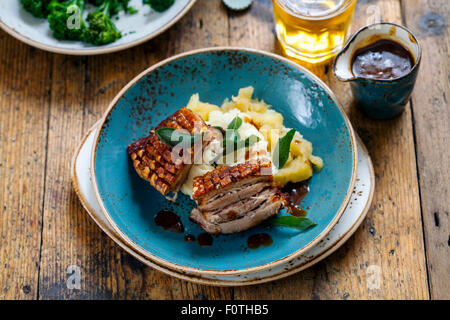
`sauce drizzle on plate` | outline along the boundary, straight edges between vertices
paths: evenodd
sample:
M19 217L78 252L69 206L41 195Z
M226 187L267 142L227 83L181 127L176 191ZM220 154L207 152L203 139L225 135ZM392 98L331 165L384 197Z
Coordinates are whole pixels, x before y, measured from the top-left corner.
M186 234L184 237L184 241L187 242L194 242L195 240L195 236L191 234Z
M183 233L184 231L184 226L181 221L180 217L171 211L165 210L161 210L155 215L154 220L155 224L161 227L165 230L167 231L179 233Z
M213 242L213 238L210 234L206 233L200 233L202 234L198 235L197 240L198 245L199 245L202 247L211 246Z
M283 192L289 193L289 204L287 210L291 215L299 217L303 217L307 215L307 212L299 206L303 199L305 198L309 191L308 185L302 182L297 183L289 183L283 188Z
M260 247L261 246L270 246L273 242L273 240L269 234L265 233L258 233L260 234L255 234L250 236L247 240L247 244L250 249L256 249Z

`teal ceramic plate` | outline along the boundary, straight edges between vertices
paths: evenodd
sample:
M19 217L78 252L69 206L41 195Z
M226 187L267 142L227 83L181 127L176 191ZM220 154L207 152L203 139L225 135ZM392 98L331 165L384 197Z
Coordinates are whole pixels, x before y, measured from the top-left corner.
M101 129L97 133L93 147L91 166L94 189L103 212L113 227L128 245L148 259L174 270L203 273L243 273L273 267L307 251L324 238L338 220L349 200L354 183L356 161L355 138L348 120L329 88L310 72L282 57L261 51L239 48L209 48L185 53L166 60L146 70L129 83L112 102L102 121ZM183 234L168 232L157 226L153 220L156 213L162 209L172 210L180 216L185 227L185 233L199 235L203 231L187 218L195 203L180 193L176 205L168 201L136 174L127 154L127 145L149 133L149 129L186 104L193 93L199 93L202 101L221 105L223 100L237 94L239 88L251 85L255 88L254 96L270 104L285 117L285 126L295 128L314 144L314 153L324 159L325 167L320 173L316 173L309 181L310 192L304 201L304 206L309 208L307 215L319 225L303 233L280 227L267 227L259 226L242 233L215 237L212 247L201 247L194 243L184 241ZM247 240L250 235L262 232L269 233L274 241L272 245L252 250L247 247Z

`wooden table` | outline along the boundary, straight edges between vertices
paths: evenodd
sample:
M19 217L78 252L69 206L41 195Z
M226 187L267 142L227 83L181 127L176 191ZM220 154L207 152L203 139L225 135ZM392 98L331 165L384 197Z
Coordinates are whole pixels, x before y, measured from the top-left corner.
M381 20L399 23L409 27L418 37L423 49L422 65L413 96L407 109L400 117L389 121L373 121L364 116L353 104L348 85L337 82L328 65L314 66L312 70L328 83L344 106L355 128L369 149L375 166L376 188L373 203L363 224L351 239L333 255L311 268L285 279L266 284L246 287L222 288L197 285L172 278L143 265L123 251L99 229L82 208L71 185L69 169L72 155L83 134L100 118L108 103L129 80L152 64L180 52L210 46L242 46L282 53L273 32L272 4L270 0L255 0L250 10L240 13L228 12L219 0L199 0L192 10L169 31L142 45L119 53L94 57L74 57L47 53L28 46L0 31L0 298L7 299L379 299L450 299L450 199L449 32L450 2L446 0L358 0L352 31L375 21L378 13ZM66 284L70 265L81 267L81 289L69 289ZM379 270L380 286L367 286L371 276Z

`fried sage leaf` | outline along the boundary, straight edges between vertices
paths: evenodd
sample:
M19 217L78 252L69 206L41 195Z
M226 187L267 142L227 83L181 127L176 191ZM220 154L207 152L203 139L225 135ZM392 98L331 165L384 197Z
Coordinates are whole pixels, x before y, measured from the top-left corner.
M185 143L192 146L195 142L202 138L203 134L192 134L181 132L174 133L177 129L169 127L161 128L154 130L159 139L164 143L171 146L175 146L181 143Z
M259 142L260 140L260 138L258 136L254 135L250 135L249 137L245 139L244 144L246 148L254 144Z
M238 140L240 141L232 140L223 140L223 153L214 158L211 163L217 163L218 160L228 154L242 148L247 148L256 143L260 141L259 137L255 135L250 136L244 140ZM233 145L233 147L227 149L227 145Z
M227 129L236 130L238 130L241 126L243 121L242 120L239 116L236 116L229 124Z
M250 136L244 140L238 140L240 141L232 140L225 140L223 141L224 155L228 153L236 151L242 148L247 148L256 143L260 141L259 137L255 135ZM229 152L227 148L228 145L234 145L234 147L229 149Z
M279 139L279 140L274 150L273 157L272 161L276 168L279 169L283 168L283 167L286 163L289 157L290 149L290 145L296 131L295 129L292 129L286 133L286 135Z
M305 217L287 216L279 216L281 217L276 217L267 221L266 223L267 225L276 226L280 226L292 228L302 231L304 231L317 225L316 223L309 219Z

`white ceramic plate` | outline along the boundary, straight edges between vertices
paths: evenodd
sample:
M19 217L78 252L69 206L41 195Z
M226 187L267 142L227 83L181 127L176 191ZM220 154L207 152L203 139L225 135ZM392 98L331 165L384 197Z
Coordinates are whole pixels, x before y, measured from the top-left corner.
M127 245L114 230L102 212L93 191L90 174L90 162L92 146L97 128L98 122L87 134L81 143L74 156L71 170L73 184L81 202L91 217L104 232L126 251L145 264L167 274L178 278L196 283L219 286L236 286L256 284L271 281L285 277L310 267L328 256L344 244L357 229L362 222L370 206L374 190L374 173L372 164L369 154L358 137L357 142L358 159L355 188L349 204L339 221L326 237L317 245L304 254L279 266L267 270L237 275L191 274L177 270L173 270L150 261L139 254Z
M59 53L77 55L93 55L114 52L135 46L152 38L163 32L181 18L192 6L196 0L176 0L174 4L165 12L159 13L153 10L147 5L143 5L141 0L131 0L129 4L140 11L135 14L126 14L120 11L119 20L112 18L117 27L122 32L123 37L117 41L108 45L102 46L94 46L77 41L62 41L54 38L48 24L47 20L36 18L22 8L20 0L0 0L0 27L17 39L35 47L48 51Z

